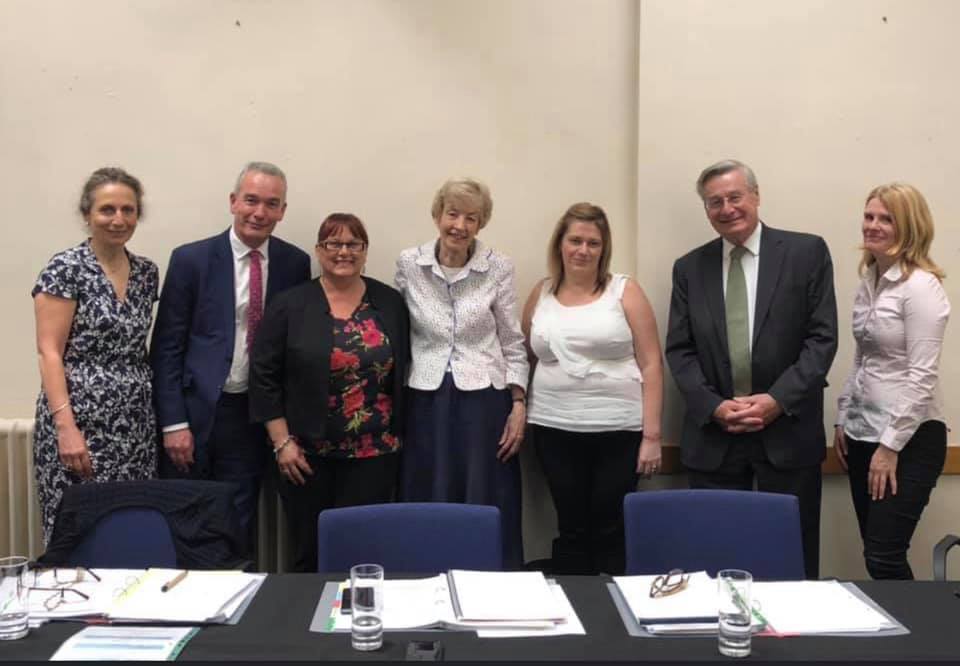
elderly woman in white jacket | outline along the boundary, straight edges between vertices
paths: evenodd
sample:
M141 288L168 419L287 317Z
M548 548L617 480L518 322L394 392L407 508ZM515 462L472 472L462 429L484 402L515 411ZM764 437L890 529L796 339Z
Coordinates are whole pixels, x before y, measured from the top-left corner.
M436 192L431 212L440 237L402 252L397 263L396 283L410 310L412 359L408 383L410 388L408 417L401 461L401 499L408 501L438 501L493 505L500 508L505 568L522 567L520 466L516 455L522 442L526 418L525 389L528 377L528 365L517 313L513 264L506 256L482 244L475 236L489 222L493 204L487 187L471 179L451 179Z

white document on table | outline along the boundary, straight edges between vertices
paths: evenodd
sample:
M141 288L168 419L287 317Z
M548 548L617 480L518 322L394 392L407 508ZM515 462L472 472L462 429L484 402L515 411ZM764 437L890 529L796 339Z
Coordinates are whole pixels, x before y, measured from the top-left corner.
M410 579L389 579L383 581L383 597L381 615L384 630L397 630L428 629L442 627L455 621L445 574L441 574L430 578ZM336 605L333 610L336 615L333 631L350 631L352 614L341 613ZM340 590L349 588L349 582L343 582Z
M401 629L434 628L454 619L447 588L446 576L442 575L421 579L384 580L382 618L384 629L397 630ZM350 627L350 616L340 616L346 619L346 628Z
M99 582L86 570L81 569L78 575L73 568L60 568L56 572L52 569L40 571L31 582L31 587L40 589L32 590L29 596L30 620L32 626L51 620L88 619L107 619L117 598L137 584L146 572L142 569L95 569ZM81 580L65 584L62 580L72 580L79 575Z
M149 569L141 578L138 584L119 597L110 612L111 619L120 622L142 621L194 623L224 623L246 598L257 589L265 574L252 574L239 571L191 571L167 591L163 591L164 584L172 582L184 570L168 569Z
M651 586L657 575L617 576L613 578L632 614L640 624L663 623L701 623L717 621L719 604L716 580L712 578L704 571L691 573L684 588L672 594L656 597L650 597Z
M538 571L493 572L483 571L451 570L448 575L454 608L458 621L470 623L509 621L532 621L554 623L564 621L564 611L542 573Z
M51 658L52 661L159 661L174 660L188 641L199 629L192 627L144 627L122 626L96 626L83 629L66 640Z
M439 628L460 629L522 629L538 631L554 629L567 621L568 613L540 572L533 572L542 579L550 598L549 608L539 609L532 606L515 609L510 601L513 595L500 591L499 601L495 606L490 599L476 597L476 591L470 587L481 577L467 575L467 593L473 613L487 612L486 617L465 617L458 609L451 590L452 577L444 574L428 578L387 580L383 581L383 600L381 614L384 631ZM333 631L349 631L352 615L341 613L335 605ZM492 574L495 579L503 574L498 572L465 572L471 574L477 573ZM497 589L497 585L491 585L491 589Z
M764 617L775 632L781 634L806 634L875 632L890 629L898 626L836 581L789 581L785 582L753 582L752 594L755 607Z
M554 596L556 602L563 610L565 617L564 621L556 623L551 627L542 629L511 628L477 628L477 635L481 638L503 638L557 636L562 635L586 635L585 630L573 607L560 584L554 581L548 581L550 589Z
M172 582L184 570L170 569L148 569L138 582L118 598L110 612L110 619L119 622L170 622L193 623L225 623L239 605L258 588L264 574L250 574L240 571L189 571L187 575L167 590L163 591L164 584Z
M50 620L100 620L111 622L226 623L258 589L267 574L251 574L240 571L191 571L165 593L162 586L174 579L184 570L170 569L96 569L98 581L85 570L81 581L68 584L59 582L76 575L72 569L47 570L39 573L31 586L44 589L32 591L30 595L30 615L33 625Z

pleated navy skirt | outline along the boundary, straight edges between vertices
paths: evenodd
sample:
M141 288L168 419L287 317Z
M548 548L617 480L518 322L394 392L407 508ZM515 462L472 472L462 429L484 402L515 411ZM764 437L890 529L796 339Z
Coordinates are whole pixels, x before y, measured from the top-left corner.
M511 393L508 389L498 390L491 387L473 391L460 391L455 386L449 371L436 391L409 390L406 435L401 452L401 480L400 495L402 501L434 501L490 505L500 508L503 534L503 560L506 569L520 569L523 565L521 519L521 474L518 454L505 462L497 460L496 455L500 438L512 407Z

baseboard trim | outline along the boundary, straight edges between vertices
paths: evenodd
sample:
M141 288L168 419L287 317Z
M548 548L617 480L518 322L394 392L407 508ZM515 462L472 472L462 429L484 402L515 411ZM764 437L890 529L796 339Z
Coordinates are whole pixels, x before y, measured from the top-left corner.
M662 451L662 459L661 474L682 474L686 471L681 462L680 447L676 445L664 445ZM948 445L946 460L942 475L953 475L960 474L960 443ZM845 475L846 473L840 465L832 449L828 447L827 456L822 465L823 475Z

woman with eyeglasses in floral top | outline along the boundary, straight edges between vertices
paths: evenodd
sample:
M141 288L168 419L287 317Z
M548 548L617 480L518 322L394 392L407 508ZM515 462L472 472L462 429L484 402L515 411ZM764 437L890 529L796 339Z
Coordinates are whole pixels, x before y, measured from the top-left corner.
M280 476L280 495L291 527L296 572L317 570L317 517L325 508L387 502L394 499L403 426L403 384L409 359L408 314L401 295L391 287L362 274L370 242L361 220L349 213L334 213L326 218L319 229L316 253L322 276L287 291L272 301L265 313L251 357L250 404L252 419L266 423Z

